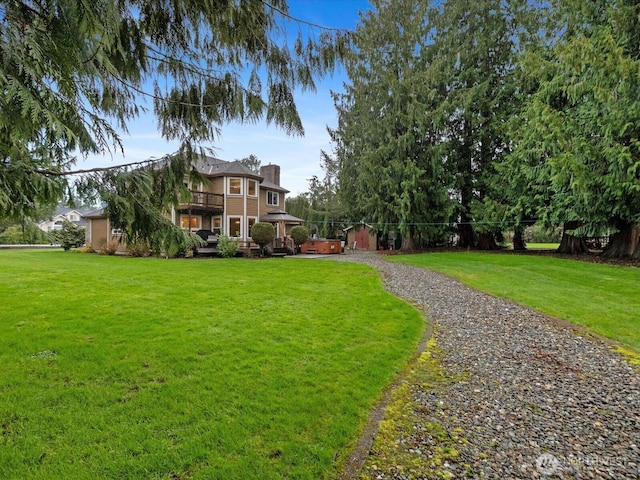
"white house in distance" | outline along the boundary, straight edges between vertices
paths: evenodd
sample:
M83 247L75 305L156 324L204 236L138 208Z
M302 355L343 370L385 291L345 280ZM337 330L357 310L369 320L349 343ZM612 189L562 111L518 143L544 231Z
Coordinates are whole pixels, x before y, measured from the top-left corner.
M82 217L89 213L92 209L81 208L75 209L67 207L58 207L54 213L50 218L43 220L38 223L38 227L46 233L62 229L63 224L65 220L69 221L80 227L85 228L88 222Z

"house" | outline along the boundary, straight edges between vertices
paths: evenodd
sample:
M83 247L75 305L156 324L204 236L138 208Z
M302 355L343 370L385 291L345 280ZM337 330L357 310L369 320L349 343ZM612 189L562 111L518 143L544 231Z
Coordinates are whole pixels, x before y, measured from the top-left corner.
M67 207L58 207L50 218L38 222L38 227L43 231L47 233L58 230L61 230L63 225L64 221L69 221L80 227L84 228L87 226L87 222L84 217L87 214L92 210L84 208L75 209Z
M87 226L85 229L85 244L96 250L100 250L105 243L113 242L117 245L116 250L122 254L125 250L125 245L120 241L122 236L122 230L113 228L103 209L97 209L82 216L87 222Z
M214 239L222 233L238 240L242 248L251 248L251 228L256 222L263 221L274 223L277 237L281 240L280 244L285 245L286 238L292 227L304 223L301 219L288 215L282 209L285 203L285 196L289 191L280 185L280 166L271 164L261 167L259 173L254 172L238 161L230 162L211 157L201 157L194 166L206 180L205 182L196 185L185 180L185 185L191 192L191 199L172 208L166 215L174 224L193 233L206 232L203 238L208 237ZM102 210L84 216L90 223L87 231L87 243L96 246L106 241L119 239L121 232L112 228Z

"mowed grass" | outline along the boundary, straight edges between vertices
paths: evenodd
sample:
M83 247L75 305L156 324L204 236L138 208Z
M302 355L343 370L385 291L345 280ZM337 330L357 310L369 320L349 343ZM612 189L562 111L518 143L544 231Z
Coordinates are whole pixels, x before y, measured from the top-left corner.
M588 328L598 334L623 343L640 352L640 268L606 265L542 256L507 254L462 252L398 255L390 258L396 261L439 271L456 278L477 289L529 306L553 316Z
M385 292L377 272L363 265L299 259L244 260L240 259L174 260L124 258L34 250L0 252L0 479L253 479L317 479L334 477L382 390L408 362L424 330L424 320L416 310Z

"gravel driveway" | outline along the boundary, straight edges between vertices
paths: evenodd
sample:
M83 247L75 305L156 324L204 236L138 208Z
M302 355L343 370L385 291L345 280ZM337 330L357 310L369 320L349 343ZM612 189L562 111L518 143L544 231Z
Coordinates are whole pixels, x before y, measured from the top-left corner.
M438 421L447 432L457 432L466 440L456 445L459 455L441 467L445 478L510 479L551 478L570 479L640 479L640 375L600 339L584 336L561 322L529 309L474 290L444 275L410 266L388 262L376 254L348 253L331 259L367 263L380 271L388 290L423 307L434 326L438 347L443 351L442 365L447 375L460 379L433 391L426 391L419 385L413 385L413 403L422 412L430 412L429 421ZM427 465L435 440L424 430L416 427L410 438L399 438L396 442L406 445L407 453ZM389 479L429 478L429 474L392 467L367 469L361 472L370 478Z

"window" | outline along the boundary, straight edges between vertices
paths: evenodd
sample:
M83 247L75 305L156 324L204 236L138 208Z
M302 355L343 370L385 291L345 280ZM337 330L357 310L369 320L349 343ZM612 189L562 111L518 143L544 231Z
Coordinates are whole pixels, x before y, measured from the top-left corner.
M254 180L249 179L248 182L248 195L253 197L257 196L257 182Z
M238 178L229 178L228 181L228 194L231 195L242 195L242 179Z
M229 228L228 231L228 235L231 237L240 237L242 232L241 231L241 225L242 221L241 217L229 217L228 220L228 224Z
M279 192L267 191L267 204L271 206L278 206L279 204Z
M194 183L187 179L183 180L183 184L187 190L192 191L202 191L204 186L202 182L196 183Z
M212 217L212 230L215 235L221 235L222 231L222 217L218 216L214 217Z
M201 216L194 215L188 216L190 215L180 215L180 224L181 228L192 230L197 230L201 229L202 220Z
M248 230L247 228L248 236L249 237L251 237L251 232L252 228L255 224L257 220L256 217L248 217L247 222Z
M74 214L69 214L68 216L68 220L73 222L78 221L78 216Z

